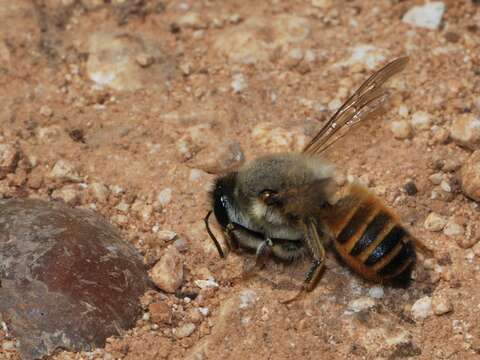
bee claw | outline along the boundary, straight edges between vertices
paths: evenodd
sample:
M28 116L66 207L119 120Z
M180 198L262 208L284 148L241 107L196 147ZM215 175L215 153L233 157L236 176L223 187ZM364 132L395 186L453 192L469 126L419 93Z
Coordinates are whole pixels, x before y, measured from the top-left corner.
M280 303L286 305L296 301L302 300L305 296L307 291L306 291L305 287L301 287L303 288L299 291L292 297L284 300L280 300Z

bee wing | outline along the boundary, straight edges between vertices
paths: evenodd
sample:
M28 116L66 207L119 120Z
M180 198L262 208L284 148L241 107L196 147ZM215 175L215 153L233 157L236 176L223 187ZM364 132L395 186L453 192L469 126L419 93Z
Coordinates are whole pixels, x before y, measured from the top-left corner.
M408 57L401 57L392 61L368 78L360 87L337 111L327 122L304 149L302 152L311 155L320 153L324 151L345 135L348 131L381 107L388 97L388 92L381 87L388 79L405 68L408 61Z

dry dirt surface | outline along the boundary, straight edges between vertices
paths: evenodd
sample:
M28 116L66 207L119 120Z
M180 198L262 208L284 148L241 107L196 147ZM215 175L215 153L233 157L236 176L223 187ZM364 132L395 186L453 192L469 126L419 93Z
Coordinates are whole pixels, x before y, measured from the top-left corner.
M73 206L94 209L120 228L125 238L140 251L158 288L147 292L141 299L144 313L132 330L108 339L105 347L88 353L57 352L48 359L398 359L480 359L480 235L478 202L480 193L480 129L480 2L448 0L434 2L391 0L194 1L114 0L0 0L0 193L3 198L28 197L64 201ZM407 54L411 60L407 68L389 83L392 95L383 115L365 124L323 156L338 167L339 179L364 183L398 213L403 223L437 255L435 260L421 258L412 285L406 290L368 284L350 272L330 252L325 273L315 290L303 299L286 306L279 301L293 295L301 284L308 260L289 265L269 260L261 271L244 281L234 281L253 258L233 252L222 261L203 227L203 218L210 207L208 193L215 176L263 153L300 150L338 106L373 71L391 59ZM0 359L19 359L17 341L3 321L0 331Z

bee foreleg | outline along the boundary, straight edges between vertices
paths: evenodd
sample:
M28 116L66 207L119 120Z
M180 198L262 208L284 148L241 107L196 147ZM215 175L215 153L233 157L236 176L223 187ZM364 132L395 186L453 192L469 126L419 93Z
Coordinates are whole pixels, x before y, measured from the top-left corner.
M288 303L300 299L307 292L312 291L319 280L323 270L325 261L325 251L322 240L319 235L317 229L315 222L313 220L309 220L304 226L305 232L305 242L313 258L310 268L306 274L303 286L302 288L294 297L281 302L284 303Z
M236 237L235 232L235 224L231 223L228 223L225 230L227 247L231 250L235 250L239 248L239 243Z

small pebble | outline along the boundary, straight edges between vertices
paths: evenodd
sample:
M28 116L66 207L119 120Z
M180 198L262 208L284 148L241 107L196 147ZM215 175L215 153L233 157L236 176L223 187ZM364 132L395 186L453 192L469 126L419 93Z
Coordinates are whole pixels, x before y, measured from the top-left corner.
M125 189L122 187L117 185L113 185L112 187L111 185L111 190L113 194L117 197L125 193Z
M392 121L390 125L390 128L395 138L400 139L406 139L410 137L412 133L412 129L410 124L408 121L404 120L400 120L398 121Z
M174 240L173 244L177 249L180 252L184 252L188 250L188 245L187 241L183 238L179 238Z
M440 184L440 188L444 191L449 193L453 190L452 189L450 185L447 180L442 180Z
M459 115L453 119L452 124L450 131L452 139L459 144L467 147L473 150L478 149L480 145L480 118L470 113Z
M464 234L464 227L452 221L449 221L445 226L443 230L443 233L448 236L459 236Z
M370 288L368 293L371 298L376 299L380 299L384 297L384 291L382 287L378 286L372 286L374 287Z
M156 200L157 205L158 205L162 208L169 204L172 198L172 189L170 188L166 188L158 193Z
M213 288L218 288L219 286L219 284L211 277L205 280L195 280L194 282L198 287L202 289Z
M433 296L432 301L433 313L438 316L443 315L452 311L453 307L450 301L445 295L441 294L437 294Z
M247 88L247 85L244 77L243 74L234 74L233 77L231 84L231 86L233 90L233 92L237 94L241 92Z
M177 20L177 24L181 27L194 29L196 30L200 29L204 29L207 27L205 22L201 19L201 16L197 13L193 12L189 12L181 17Z
M429 178L430 182L435 185L440 185L443 179L443 177L442 173L435 173L429 176Z
M450 133L447 129L443 128L439 127L441 128L437 128L433 133L433 139L434 143L439 144L443 144L447 143L450 137Z
M183 338L188 337L195 331L196 327L196 325L192 323L187 323L177 328L173 329L173 334L174 332L175 337L180 339Z
M199 307L198 310L204 317L207 317L208 316L210 312L208 307Z
M49 117L53 116L53 110L49 107L45 105L40 108L40 113L42 116Z
M101 183L97 182L96 182L89 185L90 190L94 198L101 203L105 203L107 201L109 193L109 190L107 186Z
M0 144L0 180L5 178L7 174L14 172L18 164L20 157L20 152L14 144L10 144Z
M478 151L473 152L467 161L463 165L460 172L460 181L462 189L465 195L473 199L473 200L480 201L480 150L476 150Z
M122 199L115 207L115 209L123 213L127 213L129 211L130 207L130 205L123 200Z
M177 235L176 232L169 230L159 230L157 233L157 238L162 241L171 241L175 239Z
M415 130L426 130L430 128L431 122L431 115L427 113L422 111L418 111L413 114L411 119L411 123Z
M408 195L412 196L418 193L418 190L416 186L415 182L411 181L409 181L404 185L404 189L407 194Z
M229 22L233 24L237 24L241 22L242 21L242 17L238 14L233 14L228 18Z
M141 53L136 56L136 60L138 64L142 67L147 67L154 63L154 58L152 55L145 53Z
M348 303L348 309L354 312L359 312L363 310L366 310L374 306L375 306L375 302L372 298L368 297L362 297L357 299L353 300Z
M423 5L414 6L406 12L402 18L402 21L408 24L418 27L426 28L432 30L438 29L441 23L443 14L445 10L445 4L441 1L431 1L433 2L428 2Z
M421 298L414 303L411 309L412 314L415 319L418 320L422 320L432 315L433 315L432 302L432 298L428 296L424 296L426 297Z
M80 194L79 190L75 187L71 185L67 185L60 189L54 190L52 193L51 197L54 199L61 200L70 205L73 206L77 205L78 202L80 198Z
M150 275L155 285L160 289L168 293L173 293L182 285L184 276L182 256L175 246L169 246L166 250L161 258L150 271Z
M148 307L151 320L155 323L159 324L163 323L166 324L170 324L172 320L172 311L170 307L167 303L163 302L152 302Z
M437 232L442 231L442 230L445 226L447 223L446 219L440 215L433 212L427 216L427 217L424 223L424 227L428 230L433 232Z
M409 110L407 106L405 105L400 105L398 108L398 114L403 117L405 118L408 117L409 113Z
M64 160L58 160L51 171L50 174L51 177L59 180L66 181L79 182L83 179L79 175L75 168L73 164L68 161Z

